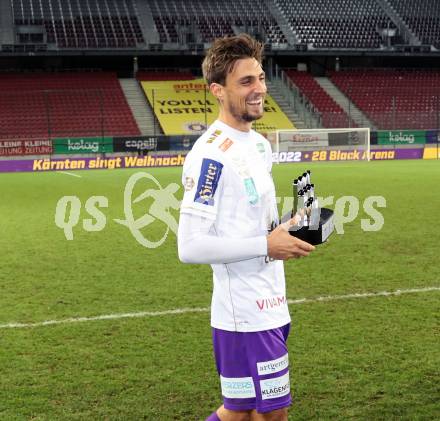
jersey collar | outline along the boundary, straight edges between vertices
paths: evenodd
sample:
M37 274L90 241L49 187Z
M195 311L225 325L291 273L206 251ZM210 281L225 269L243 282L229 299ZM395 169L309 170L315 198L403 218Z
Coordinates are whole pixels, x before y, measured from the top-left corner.
M247 140L251 139L252 135L252 130L248 131L250 132L245 132L235 129L219 120L216 120L214 124L215 124L215 126L222 130L226 131L235 140Z

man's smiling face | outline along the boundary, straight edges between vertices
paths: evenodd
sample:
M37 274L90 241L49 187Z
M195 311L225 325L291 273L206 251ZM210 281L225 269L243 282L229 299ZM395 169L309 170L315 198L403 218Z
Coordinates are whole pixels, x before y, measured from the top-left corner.
M262 117L264 110L264 101L267 90L265 82L265 75L260 63L253 58L240 59L235 62L231 72L227 74L225 85L220 87L217 91L217 96L222 106L221 112L226 123L240 130L249 129L249 123Z

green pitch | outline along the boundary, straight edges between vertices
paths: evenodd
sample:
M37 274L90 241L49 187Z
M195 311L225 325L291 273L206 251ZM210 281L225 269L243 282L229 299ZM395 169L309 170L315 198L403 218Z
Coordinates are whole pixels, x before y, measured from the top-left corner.
M15 323L29 324L86 317L209 307L212 286L210 266L180 264L177 257L175 233L171 232L161 246L151 249L141 246L127 227L113 220L124 220L124 187L135 170L77 171L78 178L64 173L0 174L0 420L168 420L201 421L220 404L220 391L212 354L208 311L96 320L30 327L8 327ZM288 299L312 299L306 303L289 305L293 321L289 340L291 384L294 403L290 411L290 420L440 420L440 319L440 291L436 290L381 296L314 301L316 297L440 287L439 241L440 165L438 161L384 162L274 166L273 173L279 197L290 195L290 181L299 172L311 167L319 196L356 196L361 207L358 217L343 226L344 235L333 234L330 243L320 246L309 258L285 263ZM62 196L77 196L81 205L77 224L72 228L73 240L69 241L55 223L55 207ZM379 232L362 231L361 219L372 220L362 208L366 198L380 195L386 199L386 208L376 208L384 217L384 226ZM106 226L97 232L83 229L84 218L96 222L84 206L91 196L106 196L109 206L100 209ZM181 168L148 170L164 187L180 181ZM161 241L166 230L165 222L155 219L139 231L150 241ZM150 196L132 206L135 220L146 214L154 201ZM145 178L134 186L133 199L154 185ZM177 218L178 212L171 209L171 215ZM180 200L182 188L175 194Z

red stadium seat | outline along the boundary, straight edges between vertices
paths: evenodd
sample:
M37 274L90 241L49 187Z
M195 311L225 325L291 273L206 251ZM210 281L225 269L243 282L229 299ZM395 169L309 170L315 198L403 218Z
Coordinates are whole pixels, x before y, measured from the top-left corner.
M43 73L22 74L16 73L0 73L0 111L4 111L0 116L0 138L42 138L90 136L133 135L139 135L140 133L115 73L107 72L88 73L58 73L53 74Z
M313 105L317 111L321 114L323 127L330 128L351 127L355 127L356 125L343 110L327 93L316 81L309 73L292 70L286 70L286 73L302 93Z
M372 70L346 70L339 72L331 72L330 77L334 84L357 106L368 116L379 129L430 129L438 127L440 104L438 100L440 93L440 72L435 70L410 70L374 69Z

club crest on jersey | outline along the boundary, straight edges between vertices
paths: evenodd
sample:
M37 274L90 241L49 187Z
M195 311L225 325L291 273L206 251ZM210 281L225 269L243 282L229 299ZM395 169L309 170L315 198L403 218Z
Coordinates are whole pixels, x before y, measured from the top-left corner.
M217 129L217 130L214 131L210 136L206 142L207 143L213 143L216 139L222 132L222 131Z
M218 184L221 174L223 166L220 162L210 159L204 158L202 162L199 180L198 182L197 189L194 199L194 202L200 203L205 205L214 206L214 195L217 188Z
M195 183L193 178L189 177L185 177L184 187L185 191L190 191L194 187Z

